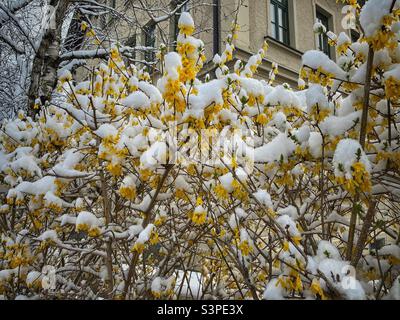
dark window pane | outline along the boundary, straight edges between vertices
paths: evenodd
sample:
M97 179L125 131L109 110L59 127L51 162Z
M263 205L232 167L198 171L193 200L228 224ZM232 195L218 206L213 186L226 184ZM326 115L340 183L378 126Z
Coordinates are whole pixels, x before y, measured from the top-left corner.
M278 7L278 24L279 26L283 26L283 13L282 9Z
M275 12L274 14L275 10L275 4L274 6L271 2L270 7L271 16L270 14L271 18L271 22L275 23L276 21L275 16Z
M145 46L154 48L155 46L155 24L150 24L152 25L149 25L144 28L145 40ZM149 62L151 62L155 60L155 57L154 50L146 50L145 53L145 60Z
M136 35L133 35L133 36L129 38L126 42L126 46L130 47L135 48L137 44L136 41ZM132 55L132 59L136 59L136 50L137 49L133 50Z
M274 34L274 38L276 34L276 27L275 23L271 23L271 31L273 36Z
M279 41L289 45L289 23L288 0L271 0L270 5L270 13L271 25L270 23L271 33L272 37Z
M182 12L187 12L189 8L189 2L187 2L178 10L177 11L174 16L174 46L176 46L176 42L179 32L178 23ZM176 2L176 6L178 7L179 5L183 3L183 0L181 0Z
M328 42L328 38L326 34L320 34L318 37L318 48L321 52L322 51L330 57L330 50ZM329 30L329 18L325 15L319 11L317 11L317 22L321 23L326 29L327 30Z
M351 38L352 42L354 42L358 41L359 37L360 39L360 34L355 30L351 30Z

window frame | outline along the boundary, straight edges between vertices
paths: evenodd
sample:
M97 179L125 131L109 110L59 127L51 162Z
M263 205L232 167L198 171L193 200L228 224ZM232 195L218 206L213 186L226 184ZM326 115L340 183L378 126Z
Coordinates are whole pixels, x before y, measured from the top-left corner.
M275 40L288 46L291 46L290 32L289 8L290 8L289 0L270 0L270 8L269 6L270 14L270 24L271 30L270 34ZM280 19L279 16L279 8L282 13L282 20L280 25L279 23ZM282 38L281 40L280 33L280 29L282 29Z
M154 23L149 23L143 28L144 38L144 46L147 47L151 47L155 48L156 42L156 24ZM146 50L144 54L144 57L145 61L150 62L154 62L155 60L155 52L153 51Z
M324 34L321 33L317 35L317 49L323 52L324 52L330 59L332 55L331 53L331 49L328 42L328 36ZM320 23L325 27L327 31L330 29L329 25L330 17L322 11L317 7L316 10L316 20ZM322 43L322 48L321 46Z
M173 31L174 29L174 33L173 44L175 48L176 46L177 38L179 33L179 29L178 25L180 16L183 12L189 12L189 7L190 1L188 1L178 10L177 10L173 16L173 20L174 26ZM175 4L175 8L182 4L184 0L177 0Z

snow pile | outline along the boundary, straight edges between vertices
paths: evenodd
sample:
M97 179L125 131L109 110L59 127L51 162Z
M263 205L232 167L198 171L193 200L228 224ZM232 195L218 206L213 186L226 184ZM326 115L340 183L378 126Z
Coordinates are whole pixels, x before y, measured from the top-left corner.
M190 109L197 110L204 110L205 108L213 103L217 105L222 105L224 102L222 94L223 90L226 85L226 81L221 79L222 80L216 79L218 80L213 80L207 83L201 84L197 86L198 92L196 95L191 95L189 99L189 103Z
M134 246L135 247L140 247L142 246L149 241L152 233L155 228L154 224L148 224L139 234Z
M324 53L320 51L316 50L310 50L305 53L302 58L302 65L311 68L315 70L322 69L322 70L331 74L337 78L342 79L346 79L346 73L334 62Z
M190 27L194 28L194 21L191 15L187 12L182 12L178 21L178 25L179 27L184 26Z
M229 221L228 223L232 230L234 230L238 228L240 221L245 219L247 216L246 212L242 209L240 208L236 208L233 214L230 216Z
M334 154L333 160L333 164L335 169L335 175L340 176L345 175L347 179L351 179L353 170L352 167L356 162L361 162L364 166L366 171L369 172L371 171L371 165L369 160L365 153L362 149L360 144L356 140L350 139L342 139L339 143Z
M390 10L393 0L369 0L363 7L360 14L360 22L366 36L370 37L374 35L376 31L380 30L383 24L383 20L384 16L389 14Z
M337 43L338 47L342 46L346 44L350 45L351 44L351 40L345 32L341 32L338 37L337 39Z
M283 300L284 298L284 291L283 287L279 285L278 280L277 278L273 279L268 283L264 292L263 297L266 300Z
M54 174L63 178L67 178L82 177L86 176L90 173L74 169L80 162L84 157L84 155L78 151L74 149L70 149L62 156L59 163L54 166L51 170Z
M396 64L392 66L391 70L385 72L384 75L384 79L387 80L391 78L393 78L397 80L398 81L400 81L400 64Z
M361 115L362 111L356 111L344 116L336 116L332 115L328 117L322 122L320 126L323 133L334 137L343 135L358 124L360 123Z
M269 162L280 161L281 159L286 160L292 155L296 148L296 146L292 139L288 138L286 134L280 133L270 142L261 147L254 149L254 160L257 162L262 162L267 163Z
M273 89L267 94L265 98L265 102L267 105L274 106L297 106L301 105L297 95L293 91L289 90L283 86L279 85Z
M48 230L44 232L38 237L38 240L43 241L49 241L47 240L56 241L58 239L57 232L54 230Z
M328 258L323 260L319 263L318 268L325 276L328 280L331 286L332 286L341 293L349 300L363 300L366 298L364 290L359 281L353 276L347 276L348 271L350 271L351 267L348 262Z
M300 237L301 235L297 227L295 222L293 220L289 215L283 214L285 215L280 215L276 220L277 223L285 230L286 230L291 237Z
M141 109L146 109L150 107L151 103L150 104L150 99L144 93L140 91L135 91L137 92L132 93L121 102L124 106L128 108L132 108L136 110Z
M10 198L14 198L16 197L23 198L24 194L39 195L43 195L50 191L54 193L56 191L57 187L55 183L56 178L51 176L46 176L34 182L25 181L21 183L15 188L9 190L7 197Z
M150 148L143 153L140 158L141 165L145 168L153 168L158 165L166 163L168 154L168 150L167 146L165 142L156 142L152 144Z
M320 85L318 85L312 84L306 94L307 110L308 113L311 113L313 108L317 106L321 110L325 109L329 109L329 102L323 87Z
M260 203L264 206L268 208L272 208L273 206L270 194L265 190L260 190L253 194L253 195L257 200Z
M165 57L165 66L166 70L165 70L169 78L174 79L178 79L179 75L178 73L178 69L182 67L181 57L176 53L174 52L169 52Z
M312 157L317 159L321 157L322 155L322 145L323 141L322 136L319 132L312 132L309 137L308 144L309 150Z
M102 124L94 133L100 137L104 139L112 137L116 137L118 134L118 130L113 125L109 124Z
M231 193L234 191L235 179L232 173L230 172L220 177L219 176L219 180L224 189L229 193ZM236 177L241 181L245 181L245 179L247 176L247 175L244 170L240 168L235 171Z
M204 280L202 275L200 272L190 271L186 271L178 270L177 273L175 288L175 291L178 292L184 297L192 299L198 299L201 297L203 290L203 284Z
M318 244L318 248L316 258L320 261L324 260L325 259L331 259L340 260L341 258L340 254L337 248L330 242L325 240L321 240Z
M296 207L290 205L284 208L282 208L276 211L280 215L286 215L290 217L293 221L296 221L298 218L298 213Z
M83 231L88 233L89 235L94 237L99 235L100 233L101 222L93 213L85 211L83 211L79 213L75 223L76 227L76 231Z

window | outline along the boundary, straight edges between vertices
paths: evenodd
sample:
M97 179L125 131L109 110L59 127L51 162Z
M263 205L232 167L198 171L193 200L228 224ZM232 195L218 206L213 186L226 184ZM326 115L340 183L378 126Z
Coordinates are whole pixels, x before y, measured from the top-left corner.
M187 12L189 8L189 1L187 1L183 4L184 5L181 4L186 0L180 0L176 1L176 6L177 8L180 4L181 6L179 10L178 9L174 16L174 45L176 45L176 42L179 32L178 24L180 16L182 12Z
M364 6L366 1L364 0L359 0L357 1L360 6L360 7Z
M149 47L154 48L156 40L155 35L155 27L156 27L154 23L153 23L146 26L145 25L144 32L145 47ZM155 58L154 49L150 49L145 51L145 59L147 62L151 62L155 60Z
M329 44L328 43L328 38L326 34L320 33L322 34L318 34L317 42L317 46L319 50L324 52L328 57L331 57ZM326 29L327 30L329 30L329 18L324 14L317 10L316 17L317 22L321 23Z
M360 35L356 30L352 29L351 30L351 38L352 42L357 42L360 37Z
M137 44L136 39L136 34L134 35L129 38L128 39L125 44L127 46L133 48L135 48ZM134 60L136 60L136 49L134 49L132 53L131 58Z
M213 0L213 50L213 55L220 53L220 4L220 0Z
M270 7L271 29L271 33L272 37L281 42L285 44L289 45L289 17L288 0L270 0Z

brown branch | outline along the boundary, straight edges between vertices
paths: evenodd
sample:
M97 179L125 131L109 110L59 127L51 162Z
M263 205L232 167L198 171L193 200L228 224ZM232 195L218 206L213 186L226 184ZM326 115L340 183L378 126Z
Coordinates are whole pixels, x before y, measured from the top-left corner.
M364 221L358 241L356 246L354 255L351 260L351 264L355 267L358 263L359 259L360 259L367 240L369 231L371 227L376 210L376 206L377 202L373 200L369 200L369 207L366 215Z
M145 218L142 225L144 229L149 223L151 219L151 212L156 202L158 195L163 187L164 183L170 172L174 166L173 164L167 164L163 175L158 185L155 193L145 213ZM137 262L140 254L136 250L133 254L129 268L127 277L124 286L123 293L123 297L126 298L128 293L129 288L131 284Z
M364 150L367 135L368 113L370 97L369 98L370 93L372 72L374 56L374 51L372 46L370 46L369 49L367 67L366 78L364 90L364 102L363 106L361 124L360 137L359 141L362 148ZM347 261L351 259L353 248L355 229L357 221L358 204L360 197L358 191L354 199L352 213L350 223L346 256Z

